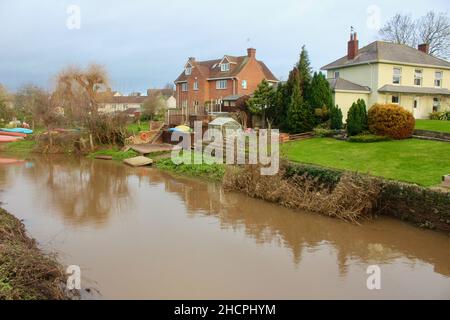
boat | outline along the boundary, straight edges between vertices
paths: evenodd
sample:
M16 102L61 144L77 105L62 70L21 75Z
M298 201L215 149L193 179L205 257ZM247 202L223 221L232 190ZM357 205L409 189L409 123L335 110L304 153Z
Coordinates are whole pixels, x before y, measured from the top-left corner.
M18 137L8 136L0 135L0 142L13 142L23 139L23 137Z
M18 159L4 158L0 158L0 165L11 164L20 164L25 162L26 161Z
M3 132L21 133L26 134L32 134L33 132L33 130L24 128L1 128L0 131Z
M27 135L28 134L16 132L12 132L0 131L0 135L5 136L22 137L26 137Z

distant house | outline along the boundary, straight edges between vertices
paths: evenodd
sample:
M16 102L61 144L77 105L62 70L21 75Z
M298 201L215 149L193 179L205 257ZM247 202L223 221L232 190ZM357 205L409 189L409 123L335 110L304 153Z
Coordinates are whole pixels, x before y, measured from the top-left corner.
M176 104L177 108L182 110L185 115L191 114L195 114L206 107L207 111L220 111L224 100L236 99L242 96L252 94L260 83L264 79L273 84L277 84L278 80L264 63L256 58L256 49L248 48L246 56L234 56L226 55L219 59L204 61L198 61L194 58L189 58L184 66L184 70L175 81L176 89Z
M391 103L398 104L412 112L415 118L427 118L432 111L450 110L450 62L440 59L429 54L429 46L425 44L419 45L418 49L403 45L380 41L376 41L360 49L356 33L352 33L347 46L347 55L321 68L327 71L327 77L333 91L334 101L342 110L345 118L352 103L359 99L363 99L369 107L376 103Z
M131 109L133 109L133 113L141 112L144 104L147 97L145 96L111 96L107 97L103 97L100 99L98 111L100 113L109 113L126 112Z

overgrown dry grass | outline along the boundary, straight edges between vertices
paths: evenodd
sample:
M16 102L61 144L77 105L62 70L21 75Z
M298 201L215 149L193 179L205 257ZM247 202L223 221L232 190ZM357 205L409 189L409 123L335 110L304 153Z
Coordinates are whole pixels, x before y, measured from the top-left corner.
M367 179L356 174L345 173L335 187L331 188L320 183L317 178L313 178L307 174L285 177L285 169L281 168L279 174L272 176L260 176L260 166L227 167L223 182L225 189L241 191L249 196L280 204L286 207L326 215L355 223L364 218L369 218L376 205L381 186L380 182L375 179Z
M66 278L63 268L56 260L54 256L44 254L39 250L35 241L27 236L25 230L24 226L21 222L4 210L0 208L0 300L48 300L65 299L64 285Z

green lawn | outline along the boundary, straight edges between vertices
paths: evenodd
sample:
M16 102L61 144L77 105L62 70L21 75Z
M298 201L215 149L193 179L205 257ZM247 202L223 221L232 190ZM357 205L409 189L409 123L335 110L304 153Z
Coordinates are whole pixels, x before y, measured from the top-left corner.
M449 132L450 134L450 121L440 120L416 120L416 129L427 130L443 132Z
M309 140L289 142L282 145L281 150L282 155L291 161L315 164L323 166L360 172L392 179L416 183L423 186L431 186L439 184L443 175L450 173L450 143L413 139L372 143L353 143L326 138L314 138Z
M141 124L135 123L130 124L127 126L127 130L136 134L140 132L141 131L147 131L150 129L148 121L143 121L139 123Z

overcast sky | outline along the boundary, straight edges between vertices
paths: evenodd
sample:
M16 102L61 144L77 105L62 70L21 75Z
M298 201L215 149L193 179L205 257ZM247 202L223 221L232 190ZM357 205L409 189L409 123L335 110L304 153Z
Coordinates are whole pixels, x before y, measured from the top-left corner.
M450 7L448 0L370 1L296 0L229 0L225 1L207 0L180 1L176 0L129 0L70 0L0 0L0 82L12 90L31 82L47 87L51 85L53 74L68 64L84 66L93 62L105 65L110 75L113 88L125 93L162 86L174 80L180 73L188 57L192 56L200 60L220 58L225 54L244 55L248 46L257 48L257 57L265 62L278 78L284 79L298 58L300 47L305 44L310 54L312 65L316 69L344 55L349 36L350 26L354 26L359 35L361 46L377 39L377 25L383 24L395 12L411 13L414 17L423 15L427 10L448 11ZM80 29L68 29L67 22L76 22L75 15L66 11L72 4L80 7Z

